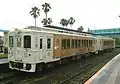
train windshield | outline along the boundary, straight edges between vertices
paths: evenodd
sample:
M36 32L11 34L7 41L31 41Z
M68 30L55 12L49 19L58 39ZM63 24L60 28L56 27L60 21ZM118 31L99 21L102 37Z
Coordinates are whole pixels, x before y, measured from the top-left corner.
M13 39L14 39L13 36L9 36L9 47L13 47L14 42Z
M24 48L31 48L31 36L27 35L25 36L24 37Z

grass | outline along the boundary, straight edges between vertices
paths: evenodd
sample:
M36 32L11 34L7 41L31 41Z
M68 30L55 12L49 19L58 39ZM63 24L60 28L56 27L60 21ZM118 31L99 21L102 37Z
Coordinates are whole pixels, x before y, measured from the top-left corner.
M3 54L5 53L1 54L0 55L0 59L3 58L7 58L8 56L8 54Z

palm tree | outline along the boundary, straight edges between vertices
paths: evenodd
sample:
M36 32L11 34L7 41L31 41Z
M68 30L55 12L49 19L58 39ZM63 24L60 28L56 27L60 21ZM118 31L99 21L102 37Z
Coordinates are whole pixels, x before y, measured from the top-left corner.
M52 22L52 19L50 18L49 17L46 21L46 18L44 18L41 23L43 23L43 25L45 25L49 24L49 26Z
M52 18L48 18L47 23L50 25L52 22Z
M46 15L46 21L47 19L47 14L50 10L51 9L50 4L46 3L41 6L44 8L42 8L44 11ZM46 23L46 25L47 25L47 24Z
M67 27L69 23L69 21L65 19L65 26Z
M83 26L80 26L77 30L81 32L84 30Z
M68 23L68 20L67 20L63 18L63 19L60 20L60 23L63 27L68 25L69 21Z
M68 19L70 26L71 24L71 28L74 23L75 23L75 19L72 17L70 17L69 21Z
M33 16L35 19L35 27L36 25L36 19L39 15L40 17L40 9L39 8L35 6L35 8L34 6L30 12L31 16Z
M41 23L43 23L43 25L47 25L47 21L46 18L44 18Z

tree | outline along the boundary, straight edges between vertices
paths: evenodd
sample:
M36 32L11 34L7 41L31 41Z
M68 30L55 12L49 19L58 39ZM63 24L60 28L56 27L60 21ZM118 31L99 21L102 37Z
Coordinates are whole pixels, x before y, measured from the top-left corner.
M52 18L48 18L47 24L48 22L49 26L52 22Z
M39 15L40 17L40 9L39 8L35 6L35 8L34 6L30 12L31 16L33 16L35 19L35 27L36 25L36 19Z
M46 26L47 22L46 18L44 18L41 23L43 23L44 26L45 24Z
M80 26L77 30L81 32L84 30L83 26Z
M45 25L49 24L50 25L52 23L52 19L50 18L47 19L47 21L45 17L42 21L43 25Z
M44 11L46 15L46 22L47 20L47 14L50 10L51 9L50 4L46 3L41 6L44 8L42 8ZM46 23L46 25L47 25L47 24Z
M71 26L72 28L72 26L75 22L75 19L72 17L70 17L70 19L68 21Z
M67 27L69 22L67 21L69 20L67 20L63 18L63 19L60 20L60 24L64 27L65 25Z

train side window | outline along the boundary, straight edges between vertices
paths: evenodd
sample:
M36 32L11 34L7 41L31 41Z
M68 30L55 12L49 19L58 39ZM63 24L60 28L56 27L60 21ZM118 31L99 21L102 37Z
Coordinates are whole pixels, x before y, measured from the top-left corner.
M95 42L95 40L92 40L92 48L94 46Z
M64 40L62 38L62 44L61 48L64 49Z
M85 40L85 47L87 47L87 40Z
M88 40L88 47L90 47L90 40Z
M82 47L82 40L80 40L80 47Z
M67 39L65 39L64 48L65 50L67 47Z
M49 37L47 40L47 49L50 49L51 47L51 39Z
M84 40L82 40L82 46L80 47L84 47Z
M70 39L67 39L67 48L70 48Z
M71 48L74 48L74 39L71 39Z
M86 40L86 47L88 47L88 40Z
M40 49L42 49L42 38L40 38Z
M88 45L89 41L87 40L87 47L90 47L88 46L89 44Z
M14 42L13 39L14 39L13 36L9 36L9 47L13 47Z
M62 49L63 49L67 48L65 46L65 39L62 39Z
M17 38L17 47L21 47L21 38Z
M27 35L25 36L24 37L24 48L31 48L31 36Z
M90 40L90 47L92 47L92 40Z
M77 39L75 39L75 48L77 48Z
M86 47L86 40L84 40L84 47Z
M78 47L80 48L81 47L80 44L80 40L78 40Z

